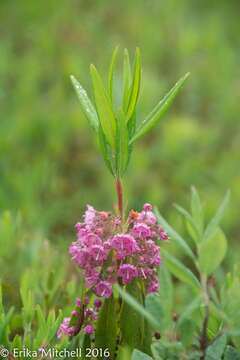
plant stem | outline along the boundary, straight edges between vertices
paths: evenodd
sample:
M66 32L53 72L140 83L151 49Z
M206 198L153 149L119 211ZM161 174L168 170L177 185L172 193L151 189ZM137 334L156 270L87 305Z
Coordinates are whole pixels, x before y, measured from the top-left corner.
M202 352L202 354L200 360L204 360L205 358L206 349L208 345L207 331L209 316L209 304L210 298L209 300L208 285L208 280L206 276L204 275L201 276L201 281L203 292L204 301L205 305L205 315L204 317L202 329L200 337L200 349Z
M117 178L116 181L116 188L118 204L117 207L118 205L118 210L121 221L122 223L123 219L123 188L122 183L120 178Z

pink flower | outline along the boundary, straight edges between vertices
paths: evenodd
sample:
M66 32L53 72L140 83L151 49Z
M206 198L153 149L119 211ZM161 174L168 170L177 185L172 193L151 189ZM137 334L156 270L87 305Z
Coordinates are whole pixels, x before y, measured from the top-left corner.
M86 320L87 318L91 320L92 320L92 321L97 319L97 314L92 308L88 308L86 309L84 315Z
M157 292L159 288L159 284L158 280L154 278L154 279L151 280L149 284L147 289L148 293L152 293Z
M70 325L71 318L69 317L66 318L65 317L57 332L57 337L60 338L63 336L61 335L73 336L75 333L75 327L71 326Z
M138 272L137 268L133 265L129 264L124 264L120 266L118 272L118 276L122 278L123 283L126 284L130 283L132 280L138 276Z
M102 303L103 302L99 299L95 299L94 304L95 308L98 309L101 307Z
M101 296L107 298L111 296L112 294L112 286L110 282L106 281L99 281L95 287L95 291L98 296Z
M77 298L76 301L76 305L77 307L81 307L82 303L80 298Z
M93 334L94 330L93 326L90 324L89 324L84 327L84 332L88 335L89 335Z
M163 240L168 240L169 238L168 234L161 228L160 227L159 236L160 234L160 239Z
M94 245L90 247L89 250L91 256L94 264L96 265L100 265L102 264L105 259L106 261L106 255L107 255L105 251L103 246L99 245Z
M128 234L120 234L116 235L112 238L111 243L112 248L116 250L118 259L123 259L128 256L130 256L136 253L140 250L134 237Z
M92 268L88 269L87 268L85 275L86 286L90 288L91 287L92 287L96 284L99 279L99 273L96 269Z
M133 234L136 236L146 238L151 236L151 231L149 226L144 223L138 223L134 225L133 230Z
M143 210L146 211L152 211L153 208L151 204L147 203L145 203L143 207Z
M92 227L94 224L94 222L96 218L96 211L92 206L88 205L87 204L87 209L84 216L84 220L85 224L89 227Z

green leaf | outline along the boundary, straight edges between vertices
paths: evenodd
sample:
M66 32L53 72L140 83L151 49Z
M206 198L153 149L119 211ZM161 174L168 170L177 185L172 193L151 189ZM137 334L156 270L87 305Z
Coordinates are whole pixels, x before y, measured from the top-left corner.
M152 346L152 350L154 358L154 359L159 360L178 360L182 358L183 347L182 343L172 340L173 341L159 340L161 341L153 342Z
M113 54L112 55L111 61L109 69L108 78L108 87L110 103L112 104L113 100L113 77L114 69L116 61L117 54L118 52L119 46L117 46L114 50Z
M136 349L133 352L131 359L132 360L152 360L154 359L150 356Z
M226 208L229 202L230 198L230 191L228 190L224 198L215 215L210 222L207 227L204 233L204 239L211 237L216 230L220 223L222 219Z
M116 172L118 177L122 177L125 171L127 166L129 153L128 148L128 130L127 125L125 121L125 117L122 111L120 111L118 116L117 121L116 152Z
M227 339L226 335L223 335L219 337L209 346L208 347L206 353L205 360L220 360L224 352L224 350L226 346Z
M96 69L94 65L90 65L90 69L95 97L95 101L97 109L99 120L102 126L102 128L107 140L112 147L115 148L116 125L116 121L111 105L110 101L105 89L101 78Z
M221 229L217 227L217 231L215 228L215 233L212 233L210 237L207 238L202 241L199 247L199 267L201 271L207 275L213 273L220 264L224 258L226 253L227 247L227 241L225 236Z
M224 354L224 360L240 360L240 352L235 349L235 348L231 346L227 346Z
M92 128L93 128L97 133L99 124L97 113L94 107L87 94L87 93L81 85L72 74L70 78L78 96L81 106L82 110L84 114L88 120Z
M2 288L2 284L0 279L0 317L3 312L4 312L3 303Z
M177 204L174 204L174 206L179 213L184 216L184 217L191 227L192 231L192 233L194 241L197 241L198 235L198 229L195 222L193 218L189 213L189 212L182 207Z
M124 300L125 301L135 310L146 319L153 328L158 329L159 329L159 325L155 318L138 302L132 296L122 289L119 285L115 285L114 287Z
M161 329L162 328L162 324L164 320L165 316L164 310L162 305L160 301L160 296L157 294L150 294L146 296L145 304L146 310L153 316L160 325Z
M131 360L131 356L132 352L129 348L130 347L124 346L119 346L118 348L116 360Z
M122 301L122 305L120 321L121 334L122 344L128 346L133 351L135 347L143 351L143 346L145 334L144 323L144 318L142 314L135 308L133 308L123 297ZM141 305L143 300L141 290L138 285L138 281L135 281L125 287L128 295L135 299ZM149 348L151 341L150 337Z
M178 260L172 255L169 254L165 249L161 249L162 255L163 253L163 258L165 262L167 267L169 270L175 277L191 286L196 292L199 292L200 288L200 284L198 280L193 273Z
M167 222L161 215L157 208L155 208L155 211L158 221L160 224L169 235L171 237L171 241L175 243L181 250L193 260L195 261L195 256L188 244L185 241Z
M126 49L124 49L124 53L123 72L123 93L122 106L125 113L127 112L128 100L130 91L131 75L131 68L130 63L128 50Z
M155 126L166 112L172 103L178 93L182 87L189 75L189 73L188 73L178 81L175 85L164 97L155 107L146 118L140 125L136 132L136 133L131 140L131 143L135 141L145 134Z
M112 163L112 159L111 150L108 143L107 144L106 138L103 131L101 124L99 127L99 133L98 131L99 139L100 151L101 151L104 161L107 167L113 176L114 176L113 166Z
M131 89L128 102L127 113L126 118L127 116L127 122L130 120L135 110L140 90L141 76L141 57L139 48L136 48L134 64L133 73L133 77L131 87Z
M197 227L199 235L199 241L202 235L204 224L203 210L199 195L195 187L193 185L191 188L191 206L192 216Z
M14 308L12 306L7 313L7 314L3 316L3 319L1 319L0 328L0 344L2 344L6 343L8 336L9 331L8 330L10 323L12 317L14 312Z
M193 343L197 334L197 324L192 319L186 318L188 319L183 320L178 327L178 332L180 335L181 339L181 343L186 347L190 347Z
M160 266L159 273L159 279L160 287L159 296L160 302L164 312L164 316L161 320L161 329L165 329L169 327L169 326L172 322L173 302L173 286L171 276L166 266Z
M178 320L177 325L178 326L180 326L182 322L183 322L187 319L190 319L193 313L197 310L199 311L199 309L202 303L202 296L199 296L195 298L194 299L190 304L186 305L185 309L184 310L181 314L181 315Z
M101 348L103 349L108 348L112 359L114 356L116 344L117 332L117 327L116 318L117 320L115 299L112 297L105 300L101 308L97 322L96 328L95 347L100 349Z

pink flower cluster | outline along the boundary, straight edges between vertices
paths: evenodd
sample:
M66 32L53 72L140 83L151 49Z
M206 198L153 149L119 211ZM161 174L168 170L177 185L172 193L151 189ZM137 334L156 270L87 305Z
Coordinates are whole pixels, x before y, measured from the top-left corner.
M156 244L156 240L167 240L168 236L161 226L157 224L157 219L153 212L151 204L145 204L141 212L131 211L126 222L122 224L119 218L107 212L101 212L97 211L92 207L88 205L84 217L84 223L76 223L77 240L72 243L69 250L73 260L82 270L85 279L86 287L90 289L98 296L106 298L112 296L112 287L114 283L119 283L125 285L130 283L137 278L142 279L147 292L156 292L159 287L157 273L157 269L161 262L159 246Z
M86 335L91 335L94 331L93 324L92 326L93 321L97 320L98 312L101 306L101 300L97 299L94 302L93 307L88 306L89 301L86 297L83 304L80 299L77 299L76 304L76 308L72 311L71 316L64 319L57 332L57 337L60 338L64 335L71 337L79 333L82 327Z
M151 204L145 204L141 213L131 210L128 216L127 221L123 224L118 217L114 216L110 213L97 211L92 207L88 205L84 217L84 223L76 223L77 240L72 243L69 250L73 260L83 272L86 287L88 293L93 293L99 297L109 298L112 294L112 288L114 283L119 283L122 285L126 285L130 283L135 279L141 279L147 292L156 292L159 286L157 273L157 269L161 262L159 246L156 244L156 240L167 240L168 236L161 226L157 225L157 220L153 212ZM93 323L97 320L98 311L101 305L101 300L97 299L94 302L93 307L89 307L89 300L85 298L83 302L79 299L77 300L76 309L72 311L71 317L65 318L59 328L57 334L58 338L63 335L72 336L76 335L82 328L87 335L91 335L94 331Z

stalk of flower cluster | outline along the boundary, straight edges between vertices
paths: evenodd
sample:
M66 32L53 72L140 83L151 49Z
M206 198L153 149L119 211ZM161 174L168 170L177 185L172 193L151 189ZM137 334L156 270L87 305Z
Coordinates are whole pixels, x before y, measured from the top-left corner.
M124 217L123 210L124 212L123 205L123 189L122 182L120 178L116 178L116 184L117 200L118 204L117 205L119 215L122 222L124 221Z

